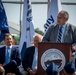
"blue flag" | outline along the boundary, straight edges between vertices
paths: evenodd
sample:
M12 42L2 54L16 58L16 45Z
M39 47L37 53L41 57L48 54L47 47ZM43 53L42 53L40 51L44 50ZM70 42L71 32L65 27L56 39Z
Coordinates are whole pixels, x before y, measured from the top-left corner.
M7 21L7 19L4 7L1 0L0 1L0 42L3 41L4 37L5 32L6 33L9 33L9 29Z

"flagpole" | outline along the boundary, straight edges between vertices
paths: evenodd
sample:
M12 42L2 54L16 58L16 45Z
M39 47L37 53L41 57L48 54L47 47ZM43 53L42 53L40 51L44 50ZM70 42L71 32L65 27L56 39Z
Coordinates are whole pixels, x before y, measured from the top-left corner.
M20 37L21 35L21 18L22 14L21 16L22 8L22 0L21 0L20 7Z
M49 10L50 4L50 0L48 0L48 12Z
M48 15L50 4L50 0L48 0L48 6L47 13L47 17L48 19Z

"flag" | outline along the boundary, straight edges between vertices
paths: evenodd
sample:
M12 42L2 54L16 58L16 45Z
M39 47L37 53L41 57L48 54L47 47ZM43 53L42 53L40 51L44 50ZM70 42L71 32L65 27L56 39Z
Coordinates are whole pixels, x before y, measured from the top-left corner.
M29 47L33 38L34 34L34 28L32 20L32 15L31 2L30 0L24 0L23 11L23 18L22 23L21 36L20 41L19 48L21 52L21 58L23 58L24 54L25 51L27 47Z
M6 33L9 33L9 29L7 21L7 19L4 7L1 0L0 1L0 42L3 41L4 37L5 32Z
M50 26L56 23L57 19L57 16L60 10L61 12L62 9L60 0L51 0L50 3L49 11L48 12L47 21L46 21L44 34L45 34Z

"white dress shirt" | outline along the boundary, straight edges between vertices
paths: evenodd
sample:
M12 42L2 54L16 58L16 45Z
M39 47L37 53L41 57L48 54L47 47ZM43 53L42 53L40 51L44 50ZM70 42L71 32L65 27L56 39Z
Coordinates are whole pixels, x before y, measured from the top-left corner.
M38 50L35 46L35 51L33 59L32 70L35 71L33 70L37 69L37 64L38 60L37 62L38 58Z

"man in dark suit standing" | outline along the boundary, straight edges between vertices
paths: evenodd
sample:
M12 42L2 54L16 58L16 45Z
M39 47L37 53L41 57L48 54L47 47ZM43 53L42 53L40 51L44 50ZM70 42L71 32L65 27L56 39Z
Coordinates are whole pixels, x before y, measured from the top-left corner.
M69 15L67 11L62 11L64 10L60 11L57 17L57 23L54 25L50 26L50 27L43 38L43 40L41 41L45 42L58 43L71 43L72 45L72 49L75 50L76 40L76 27L68 23L67 22L69 18Z
M26 49L22 63L24 70L28 72L28 75L36 75L37 71L37 64L38 50L38 43L42 41L42 36L38 34L34 37L34 46L32 46Z
M6 35L5 33L4 40L5 46L1 47L0 50L0 65L1 63L5 70L5 73L10 73L8 72L12 73L15 73L17 75L21 75L19 71L18 66L19 66L21 62L19 50L18 48L12 45L13 43L13 39L11 34L7 33Z

